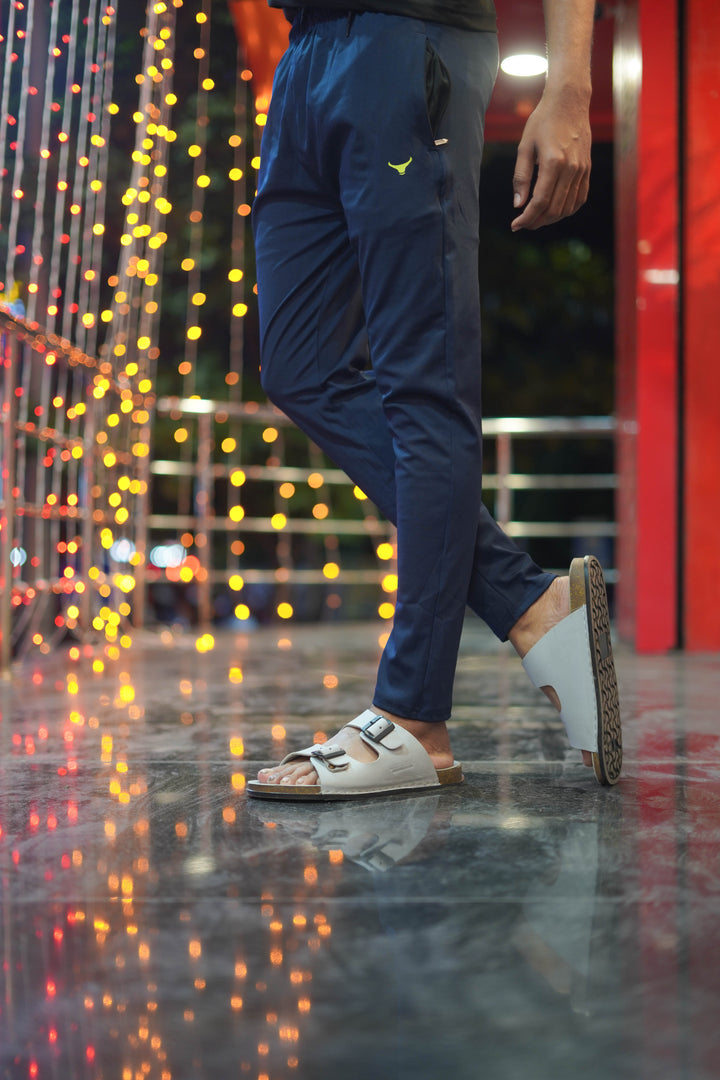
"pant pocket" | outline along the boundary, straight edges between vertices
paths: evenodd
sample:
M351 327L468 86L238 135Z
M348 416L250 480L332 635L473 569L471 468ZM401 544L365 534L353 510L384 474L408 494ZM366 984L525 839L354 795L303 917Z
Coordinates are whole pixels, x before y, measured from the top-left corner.
M430 41L426 39L425 48L425 94L427 111L432 135L434 140L439 137L440 126L450 98L451 88L451 82L449 73L442 59Z

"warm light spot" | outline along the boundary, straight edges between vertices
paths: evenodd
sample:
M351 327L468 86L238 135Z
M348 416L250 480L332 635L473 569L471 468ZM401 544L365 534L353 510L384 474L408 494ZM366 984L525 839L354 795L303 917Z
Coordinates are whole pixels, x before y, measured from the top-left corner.
M388 574L383 577L381 584L384 591L389 593L397 591L398 583L397 575L393 574Z
M279 433L277 429L273 427L268 427L263 431L262 436L263 440L267 443L271 443L277 440Z
M379 605L378 613L382 619L390 619L393 617L395 609L393 603L386 602Z
M243 674L241 668L237 667L231 667L229 673L229 681L235 684L240 684L243 680Z
M242 756L244 753L244 740L240 737L232 737L229 743L230 753L235 756Z
M316 868L312 866L307 866L304 871L304 878L307 883L312 884L316 882L318 878L318 874Z
M238 620L243 621L249 619L250 615L250 611L249 607L245 604L239 604L235 607L234 612L235 616Z
M287 619L291 618L293 614L293 609L291 605L286 602L281 602L277 607L277 614L281 617L279 618Z
M242 791L245 787L246 781L244 775L240 773L234 773L231 778L231 784L234 790Z
M313 516L318 520L324 520L329 515L329 507L324 503L318 503L313 506L312 511Z
M285 515L281 513L277 513L272 516L271 520L271 524L274 529L279 530L283 529L287 523L287 519Z
M284 726L280 724L274 724L271 729L271 735L273 740L280 741L286 738L286 730Z
M393 545L387 542L379 544L376 551L377 556L382 560L389 560L393 558Z
M340 568L338 564L333 562L327 562L323 568L323 574L326 578L331 579L337 578L340 572Z
M337 677L329 674L324 676L323 680L323 684L325 688L329 689L333 689L337 688L339 682Z

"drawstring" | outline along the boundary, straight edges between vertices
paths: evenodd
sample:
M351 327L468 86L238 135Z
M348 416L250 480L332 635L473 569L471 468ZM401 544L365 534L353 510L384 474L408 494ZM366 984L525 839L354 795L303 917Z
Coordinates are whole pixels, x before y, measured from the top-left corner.
M357 13L352 11L348 13L347 22L346 37L349 37L354 19L356 14Z

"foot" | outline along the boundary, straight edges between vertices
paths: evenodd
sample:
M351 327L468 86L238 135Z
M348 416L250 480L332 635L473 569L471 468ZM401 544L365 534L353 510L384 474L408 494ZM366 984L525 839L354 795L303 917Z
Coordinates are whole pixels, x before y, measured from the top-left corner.
M509 632L509 639L520 657L524 657L538 640L570 613L570 577L557 577L548 588L517 621ZM543 686L543 691L556 709L560 712L560 702L553 688ZM583 763L590 768L593 764L591 752L582 750Z
M452 767L454 761L451 749L446 724L444 723L418 721L399 717L386 711L372 706L374 711L404 728L418 740L429 755L436 769ZM314 785L318 783L318 777L315 770L307 759L291 762L284 766L279 765L258 771L258 780L262 783L273 783L293 785ZM357 729L345 727L330 739L335 744L344 748L350 756L359 761L370 762L376 757L375 751L363 740Z

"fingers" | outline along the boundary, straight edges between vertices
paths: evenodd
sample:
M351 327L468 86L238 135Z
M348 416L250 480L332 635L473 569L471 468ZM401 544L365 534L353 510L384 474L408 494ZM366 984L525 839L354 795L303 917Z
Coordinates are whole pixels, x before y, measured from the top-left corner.
M529 198L535 162L535 152L530 140L522 139L519 145L516 159L516 163L513 177L514 207L519 208L524 206Z
M512 221L511 226L513 232L524 228L533 230L551 224L575 213L586 202L589 188L589 168L570 161L557 158L540 162L536 183L530 200L521 214Z

